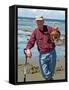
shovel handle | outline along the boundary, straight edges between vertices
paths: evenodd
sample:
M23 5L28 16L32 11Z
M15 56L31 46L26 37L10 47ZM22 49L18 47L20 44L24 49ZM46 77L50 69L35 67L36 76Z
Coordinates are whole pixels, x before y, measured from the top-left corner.
M26 82L26 78L27 66L27 56L24 50L25 58L26 60L25 61L24 72L24 82Z

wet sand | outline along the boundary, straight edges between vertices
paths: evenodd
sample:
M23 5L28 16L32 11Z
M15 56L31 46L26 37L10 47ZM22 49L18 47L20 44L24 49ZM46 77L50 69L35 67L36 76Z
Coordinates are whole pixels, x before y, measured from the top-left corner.
M42 76L39 65L39 61L38 57L36 57L34 58L28 59L27 70L26 82L27 81L40 81L45 80ZM53 78L55 80L65 79L65 57L57 57L57 61L55 71ZM25 58L22 59L24 60L20 59L18 62L18 82L23 82L24 80L24 68Z

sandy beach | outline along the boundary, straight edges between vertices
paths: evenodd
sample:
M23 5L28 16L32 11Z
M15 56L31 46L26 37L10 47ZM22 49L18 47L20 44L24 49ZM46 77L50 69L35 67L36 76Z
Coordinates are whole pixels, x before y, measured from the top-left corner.
M39 65L39 61L38 57L33 58L35 57L30 58L32 59L28 59L27 68L27 72L26 81L41 81L45 79L42 77L42 76ZM57 61L55 71L53 78L55 80L65 79L65 57L60 56L62 57L57 57ZM24 68L25 58L18 60L18 82L23 82L24 80Z

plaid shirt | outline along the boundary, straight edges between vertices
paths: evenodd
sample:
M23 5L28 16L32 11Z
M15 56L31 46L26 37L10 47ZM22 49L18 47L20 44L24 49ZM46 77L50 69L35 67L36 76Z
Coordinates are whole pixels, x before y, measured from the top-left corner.
M37 28L33 31L31 36L27 44L25 49L31 49L34 45L36 41L37 47L39 52L48 52L52 49L55 48L55 43L51 41L50 34L53 30L53 27L51 27L44 25L43 27L43 31L41 31L38 29Z

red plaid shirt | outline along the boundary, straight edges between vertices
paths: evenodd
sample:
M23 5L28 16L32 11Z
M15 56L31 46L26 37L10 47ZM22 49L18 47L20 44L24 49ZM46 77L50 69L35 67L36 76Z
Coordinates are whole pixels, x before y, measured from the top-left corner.
M53 30L53 27L51 27L44 25L43 27L43 31L38 30L37 28L33 31L31 36L27 44L25 49L31 49L34 45L36 40L37 47L39 52L48 52L55 47L55 43L51 41L50 34Z

